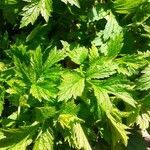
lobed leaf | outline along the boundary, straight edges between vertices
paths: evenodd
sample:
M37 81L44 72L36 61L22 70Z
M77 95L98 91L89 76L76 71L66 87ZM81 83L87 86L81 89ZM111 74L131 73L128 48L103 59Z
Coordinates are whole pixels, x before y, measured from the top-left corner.
M45 82L41 82L34 84L32 84L30 90L30 94L40 101L43 99L47 100L51 100L49 99L52 98L56 97L57 89L56 90L56 85L50 81L43 81Z
M145 90L149 90L150 88L150 65L146 67L142 72L143 74L139 79L137 83L137 89L142 90L142 91Z
M92 61L89 67L86 72L87 79L91 79L94 78L99 79L106 78L116 73L116 67L112 62L105 59L100 58L102 57L97 57L96 59Z
M74 5L79 8L80 8L80 5L78 0L60 0L66 4L68 3L72 5Z
M84 47L77 47L72 50L68 51L68 55L71 59L71 60L77 64L82 64L84 62L88 55L88 49Z
M84 77L82 77L79 73L72 71L74 72L72 72L67 71L63 73L62 76L62 81L59 87L59 91L60 90L58 94L58 97L59 101L68 100L73 97L75 100L77 96L81 96L83 92L85 84L85 80Z
M110 78L106 80L101 81L99 80L92 81L92 85L93 84L100 88L105 90L107 93L112 94L121 99L128 104L134 107L136 107L136 105L134 104L138 103L134 100L129 92L129 90L133 89L132 88L128 83L128 81L123 79L124 78L119 77L121 78L117 77L113 77L111 78Z
M53 142L54 138L53 135L52 135L50 130L46 129L48 130L42 132L41 134L35 142L34 147L33 145L33 150L53 150L54 140Z
M0 149L2 148L6 149L17 150L19 149L26 150L27 146L31 144L32 140L32 137L35 133L39 125L36 122L30 126L23 127L19 129L11 129L7 130L1 129L0 132L3 133L4 137L3 136L0 140Z
M25 6L24 7L22 10L23 11L21 15L22 15L22 18L20 28L24 27L31 23L33 25L34 23L37 19L40 14L42 15L46 22L48 22L49 18L50 14L51 16L52 8L52 0L35 0L31 2L30 0L30 4L29 4Z
M127 146L128 140L129 137L126 135L130 133L127 131L126 130L130 128L125 125L115 120L112 115L108 114L107 115L112 131L112 138L113 146L115 146L119 141L120 140L122 141L125 146Z
M136 11L136 10L140 5L141 4L146 0L135 0L137 1L133 0L115 0L113 4L113 6L116 12L122 14L128 14L133 12Z

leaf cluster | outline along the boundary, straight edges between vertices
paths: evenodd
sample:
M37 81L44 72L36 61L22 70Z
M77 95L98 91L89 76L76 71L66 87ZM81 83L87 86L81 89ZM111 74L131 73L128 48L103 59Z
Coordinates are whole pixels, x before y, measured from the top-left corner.
M136 133L135 140L140 136L133 130L138 129L143 131L149 130L150 118L150 38L150 26L149 22L150 18L150 0L116 0L112 1L100 0L22 0L2 0L0 3L0 51L1 49L0 59L0 150L26 150L30 149L37 150L59 150L78 149L90 150L94 149L113 150L126 150L131 149L135 142L132 133Z

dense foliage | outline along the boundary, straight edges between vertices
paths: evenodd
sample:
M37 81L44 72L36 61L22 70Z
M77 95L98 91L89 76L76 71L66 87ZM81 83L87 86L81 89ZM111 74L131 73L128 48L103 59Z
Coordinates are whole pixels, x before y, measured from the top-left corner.
M136 130L149 130L150 116L150 10L150 0L1 0L0 3L0 94L0 150L24 150L28 149L39 150L69 150L73 149L94 150L119 150L134 149L145 150L142 138ZM141 141L138 142L139 137Z

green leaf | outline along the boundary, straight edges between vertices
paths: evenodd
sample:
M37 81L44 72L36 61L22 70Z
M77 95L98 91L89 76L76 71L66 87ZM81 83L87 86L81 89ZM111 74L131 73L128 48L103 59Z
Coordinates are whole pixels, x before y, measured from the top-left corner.
M116 62L118 65L117 69L118 73L121 73L125 75L130 76L134 74L138 74L139 73L139 69L146 65L147 63L146 59L144 58L148 57L143 55L145 55L144 53L142 54L143 53L139 54L125 55L124 55L120 58L116 59ZM146 56L148 54L147 52Z
M118 142L120 139L124 145L127 146L128 140L128 136L126 135L130 133L125 130L130 128L127 127L127 126L115 120L112 115L111 115L107 113L107 115L110 125L112 132L112 138L113 146L115 146Z
M53 150L53 146L54 142L53 139L54 141L53 135L52 135L50 130L47 129L46 131L42 132L36 141L34 145L33 150Z
M70 146L71 145L74 148L78 149L91 150L91 147L81 126L80 123L84 121L80 119L74 115L66 114L61 114L58 119L58 121L64 130L63 134L64 134L65 137L65 141L68 141Z
M17 143L9 148L11 150L18 150L19 149L26 150L27 146L31 144L32 140L33 139L29 139L28 135L27 137L18 143Z
M27 85L30 85L32 81L33 79L34 81L34 75L31 73L33 73L33 69L32 71L31 68L27 67L24 63L23 65L20 60L16 57L14 57L14 62L16 69L15 67L16 75L22 79L23 81L24 82L29 84ZM32 77L31 75L32 74Z
M75 72L71 72L67 71L63 73L62 76L63 79L59 87L59 91L60 90L58 94L58 97L59 101L66 100L68 100L73 97L74 99L78 96L81 96L83 92L85 84L85 80L84 77L82 77L79 73Z
M108 59L114 59L116 56L117 58L117 56L121 50L121 49L123 45L122 41L123 43L123 36L120 32L120 34L115 35L111 38L110 39L107 44L108 45L107 54Z
M13 88L6 90L11 94L17 94L18 91L20 91L20 89L24 89L23 92L25 92L25 88L29 90L31 95L33 96L40 101L43 99L48 100L50 100L50 98L55 98L57 92L56 83L58 80L59 75L60 71L60 67L56 67L50 68L53 65L65 57L64 52L65 51L61 51L57 52L56 49L55 49L50 52L48 57L44 63L43 62L43 56L42 51L40 47L37 47L35 51L31 51L30 54L30 58L29 56L30 63L28 64L26 64L17 58L16 57L14 58L16 67L16 78L13 82L15 83L12 85L13 84L9 85ZM15 88L17 87L17 84L19 88Z
M49 16L51 16L52 8L52 0L40 0L39 4L40 6L39 5L41 14L47 23L49 20Z
M150 88L150 65L146 67L142 72L143 74L139 79L137 83L137 89L141 90L141 91L145 90L149 90Z
M61 126L64 130L66 128L71 129L73 124L75 123L79 123L83 122L83 120L79 118L75 115L69 114L60 114L57 120L58 122L58 124L59 122Z
M12 150L16 150L20 149L22 150L26 150L27 146L31 144L32 140L32 137L35 133L36 132L39 125L36 122L30 126L23 127L19 129L10 129L8 130L4 129L0 129L0 132L3 133L4 137L0 139L0 149L2 148L6 148Z
M80 124L78 123L76 124L74 124L73 127L73 134L75 137L76 141L75 142L75 146L77 149L92 150L91 146L90 145L84 132Z
M44 107L36 107L35 110L36 117L37 121L38 121L42 122L46 120L47 118L52 117L57 113L55 107L50 107L46 106Z
M24 93L25 89L27 88L25 83L21 80L19 80L16 78L12 78L6 83L10 86L6 91L7 93L12 94L20 94L20 95Z
M103 111L107 112L111 112L112 110L112 104L110 100L109 96L106 90L100 87L93 84L94 94L96 96L98 105L103 109Z
M2 120L1 119L1 124L7 128L9 128L15 125L18 115L18 114L17 110L16 112L14 112L6 118ZM0 133L1 133L1 132L0 131Z
M96 78L96 79L100 79L108 77L114 74L116 71L115 72L116 67L112 62L105 59L100 58L102 57L97 57L97 59L93 60L90 65L86 72L87 79Z
M31 23L33 25L34 23L37 19L40 14L42 15L46 22L48 22L49 18L50 14L51 16L52 8L52 0L35 0L31 2L29 2L31 3L27 5L22 9L23 11L21 15L23 16L21 22L20 28L24 27Z
M99 50L100 50L100 52L104 54L109 60L114 59L116 57L117 57L121 50L123 45L123 35L122 33L118 34L114 33L112 37L109 37L109 40L105 43L103 43L99 46L101 46Z
M37 47L36 49L32 54L30 61L31 66L34 71L36 75L36 81L38 79L43 71L43 67L42 62L43 64L42 57L42 52L40 47Z
M74 5L79 8L80 8L80 5L78 0L60 0L66 4L68 3L72 5Z
M144 112L137 117L136 124L140 126L139 127L140 129L145 131L145 130L149 128L150 122L150 111L146 111L148 112Z
M95 46L93 44L89 51L89 58L91 64L94 60L95 60L100 56L99 53L98 48Z
M105 82L105 80L102 84L104 85L104 89L105 87L108 91L110 93L117 96L119 98L120 98L127 103L132 106L135 107L136 102L132 97L130 93L130 89L131 90L134 88L130 85L130 81L129 81L126 79L123 78L125 77L119 76L115 77L113 77L109 79Z
M20 28L24 27L31 23L33 25L36 20L38 17L40 13L40 11L38 7L38 3L39 2L35 1L31 4L26 5L23 9L22 18Z
M42 33L42 37L44 33L45 35L44 31L47 26L47 24L41 25L41 23L39 23L29 34L26 38L26 42L33 41L35 37L36 39L39 35L40 34Z
M78 47L80 46L77 47L72 50L68 51L68 55L71 59L71 60L77 64L82 64L84 62L88 55L88 49L87 49L84 47Z
M50 100L50 98L52 98L56 97L56 95L57 91L56 86L53 82L49 81L44 81L42 82L38 82L35 84L33 84L31 85L30 94L40 101L42 100L42 98L46 100Z
M6 66L5 63L1 62L0 63L0 72L4 70Z
M46 60L44 64L44 70L46 70L53 66L55 64L62 60L66 57L65 51L63 50L57 50L56 47L55 48L51 50L49 54L47 59Z
M19 62L24 62L25 63L29 62L29 53L27 51L27 46L23 43L19 43L21 42L17 43L11 46L11 52L14 57L14 63L16 58L19 60L21 61Z
M74 103L76 102L72 101L68 101L70 102L64 102L60 110L61 115L62 114L66 114L77 115L79 110L79 106Z
M135 11L136 11L136 10L140 5L141 4L145 1L143 0L135 0L137 1L133 0L116 0L113 2L113 6L116 12L122 14L126 14L131 13Z
M129 81L125 79L122 77L116 76L118 77L112 77L106 80L101 81L99 80L92 81L92 85L93 84L102 89L104 89L108 92L107 93L115 95L116 97L121 99L128 104L134 107L136 107L135 104L137 103L132 97L129 91L133 89L132 88L134 87L130 86Z
M110 11L105 10L103 6L99 4L96 4L98 5L94 6L88 14L89 20L91 22L97 21L104 18L108 13Z
M110 37L114 37L113 36L121 33L122 31L121 25L120 27L114 15L110 12L111 13L104 18L107 20L106 26L105 24L105 29L103 31L103 37L104 41L107 41Z
M150 106L150 92L149 94L145 96L143 100L141 101L142 105L144 108L148 108L149 110Z

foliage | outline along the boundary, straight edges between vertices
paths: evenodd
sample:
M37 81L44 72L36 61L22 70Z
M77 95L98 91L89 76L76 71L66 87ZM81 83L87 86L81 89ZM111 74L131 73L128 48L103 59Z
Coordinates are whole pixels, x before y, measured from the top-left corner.
M150 118L150 50L150 26L149 22L150 18L150 1L148 0L81 0L11 0L1 0L0 5L0 51L1 49L0 59L0 150L16 150L20 149L24 150L29 149L37 150L74 149L80 149L89 150L93 149L114 150L122 150L131 149L135 139L139 136L134 129L149 130Z

